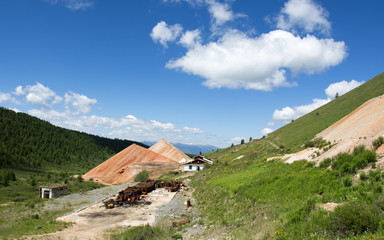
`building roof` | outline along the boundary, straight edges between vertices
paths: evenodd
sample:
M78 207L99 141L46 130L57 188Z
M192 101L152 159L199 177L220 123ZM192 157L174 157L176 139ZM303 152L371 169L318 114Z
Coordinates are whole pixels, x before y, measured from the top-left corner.
M213 163L212 160L206 158L200 155L196 156L195 155L194 159L189 161L184 164L184 165L187 164L202 164L207 163L211 164Z

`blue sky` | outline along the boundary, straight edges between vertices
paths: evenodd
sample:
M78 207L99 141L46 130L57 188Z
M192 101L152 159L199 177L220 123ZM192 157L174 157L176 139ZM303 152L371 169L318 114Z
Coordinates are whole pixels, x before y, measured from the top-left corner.
M378 0L365 1L273 0L254 1L216 0L114 0L1 0L0 8L0 106L31 114L59 126L109 137L145 141L156 141L164 138L170 141L191 144L208 144L224 147L250 137L258 138L332 100L337 91L340 95L383 72L384 1Z

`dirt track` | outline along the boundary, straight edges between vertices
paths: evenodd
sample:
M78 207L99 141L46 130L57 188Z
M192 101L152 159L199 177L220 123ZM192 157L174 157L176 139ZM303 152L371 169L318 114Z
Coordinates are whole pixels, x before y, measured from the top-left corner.
M152 200L152 204L148 205L138 205L126 207L120 207L112 209L106 209L102 202L98 202L88 207L84 208L57 219L61 221L72 222L77 223L59 232L43 235L28 237L34 239L108 239L108 235L106 231L114 228L121 227L147 225L145 224L153 225L156 218L160 216L157 212L158 208L169 203L174 197L176 193L169 192L165 189L158 189L148 194Z

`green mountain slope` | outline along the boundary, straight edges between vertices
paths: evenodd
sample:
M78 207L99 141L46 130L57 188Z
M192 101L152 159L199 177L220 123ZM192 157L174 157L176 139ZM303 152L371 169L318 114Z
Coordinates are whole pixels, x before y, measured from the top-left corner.
M269 134L267 138L271 141L279 145L288 148L297 148L306 141L312 139L315 135L350 113L368 100L384 94L384 72L368 81L364 84L337 98L325 105L281 128Z
M47 122L23 113L17 113L11 110L0 108L0 167L10 167L14 168L23 167L28 167L50 169L90 169L104 161L121 150L134 143L146 147L146 145L128 140L110 139L57 127Z
M194 194L205 224L211 226L205 233L208 237L213 237L219 233L235 239L382 239L384 235L384 175L380 168L376 168L375 154L361 147L356 149L350 154L342 154L329 160L328 164L318 166L302 160L289 165L278 159L267 161L269 157L300 149L306 141L312 139L315 135L351 112L370 99L384 94L384 74L380 74L359 87L268 135L267 137L205 154L209 158L214 159L214 163L194 176L196 190ZM355 175L367 165L372 169L368 174L362 174L360 179ZM328 204L339 206L333 212L321 209Z

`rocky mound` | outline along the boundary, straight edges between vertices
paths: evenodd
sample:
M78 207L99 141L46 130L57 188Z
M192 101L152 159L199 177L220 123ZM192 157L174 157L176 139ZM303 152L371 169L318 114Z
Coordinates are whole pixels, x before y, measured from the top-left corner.
M191 160L189 157L182 152L167 141L163 139L148 149L150 150L168 158L175 160L180 163L182 164L187 162Z
M119 184L133 181L135 176L141 171L146 170L150 172L150 177L155 178L169 171L179 169L180 165L178 161L168 158L153 151L139 146L135 144L133 144L112 157L85 174L82 176L86 180L92 179L95 181L105 184Z

